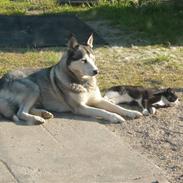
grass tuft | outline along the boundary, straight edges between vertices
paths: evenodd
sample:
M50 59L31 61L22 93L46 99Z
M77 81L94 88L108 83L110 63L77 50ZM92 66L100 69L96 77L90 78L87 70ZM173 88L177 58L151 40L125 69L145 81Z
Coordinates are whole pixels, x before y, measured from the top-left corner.
M182 45L183 41L183 33L182 35L183 29L183 9L180 9L174 6L167 6L160 4L155 3L138 6L134 6L129 3L124 3L104 3L100 5L89 10L91 15L95 15L95 17L101 17L111 21L113 25L117 25L118 27L123 29L125 28L130 31L138 31L138 36L141 38L145 38L151 40L152 43L157 44L171 44Z

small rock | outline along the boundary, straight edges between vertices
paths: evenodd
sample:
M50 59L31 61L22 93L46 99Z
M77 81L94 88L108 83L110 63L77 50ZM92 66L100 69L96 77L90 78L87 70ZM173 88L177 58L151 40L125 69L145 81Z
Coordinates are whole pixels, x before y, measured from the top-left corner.
M159 183L159 181L155 180L157 181L153 181L152 183Z

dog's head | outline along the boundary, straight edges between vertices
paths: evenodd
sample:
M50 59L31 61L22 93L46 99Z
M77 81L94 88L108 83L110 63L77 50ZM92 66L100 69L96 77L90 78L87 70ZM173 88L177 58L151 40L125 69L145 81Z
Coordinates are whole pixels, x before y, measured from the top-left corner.
M98 69L96 65L95 64L95 59L94 54L92 49L93 47L93 35L90 35L85 45L79 44L76 38L72 35L69 40L68 43L68 51L67 66L70 71L79 79L86 79L90 77L92 77L98 74Z

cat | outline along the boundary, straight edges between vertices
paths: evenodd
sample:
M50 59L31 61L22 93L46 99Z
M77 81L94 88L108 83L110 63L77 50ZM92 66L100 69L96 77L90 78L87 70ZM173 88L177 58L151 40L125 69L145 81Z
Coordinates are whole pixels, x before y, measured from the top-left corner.
M144 115L146 115L155 114L156 110L156 108L161 107L168 107L174 105L178 103L178 98L176 95L174 90L170 88L163 89L149 88L145 88L141 86L134 86L123 85L119 86L114 86L108 89L107 90L104 95L104 98L116 104L136 102L142 109L143 116Z

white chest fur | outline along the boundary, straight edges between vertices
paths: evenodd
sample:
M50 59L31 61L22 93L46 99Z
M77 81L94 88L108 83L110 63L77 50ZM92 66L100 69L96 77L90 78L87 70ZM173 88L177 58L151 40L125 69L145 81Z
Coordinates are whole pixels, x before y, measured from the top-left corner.
M84 92L78 93L72 93L69 95L72 99L74 101L81 104L93 105L95 103L99 100L101 99L101 95L100 91L98 87L95 88L95 89Z

